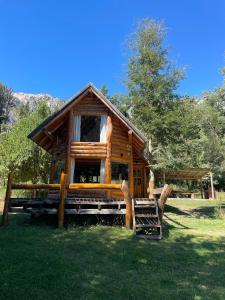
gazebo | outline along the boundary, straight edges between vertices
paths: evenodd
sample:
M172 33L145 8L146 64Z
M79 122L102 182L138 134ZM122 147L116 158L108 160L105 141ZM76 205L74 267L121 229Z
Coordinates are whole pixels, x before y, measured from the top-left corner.
M208 178L210 178L210 180L212 199L215 199L215 194L213 184L213 173L207 168L186 168L184 169L168 170L162 171L157 174L157 178L159 179L163 179L163 180L165 184L167 180L183 180L200 181L201 191L201 195L202 193L202 180Z

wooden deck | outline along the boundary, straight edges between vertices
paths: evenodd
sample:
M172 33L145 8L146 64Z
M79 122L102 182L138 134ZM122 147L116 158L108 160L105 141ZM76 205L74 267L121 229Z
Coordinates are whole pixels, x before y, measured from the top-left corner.
M61 177L60 184L13 184L11 176L9 174L7 185L2 222L2 225L8 225L8 212L17 211L28 213L34 216L51 215L56 215L58 220L58 227L62 228L65 225L64 220L65 215L80 215L111 216L124 216L125 224L127 228L133 229L135 234L141 237L156 239L161 239L162 235L162 220L164 205L171 191L171 187L166 185L162 188L154 190L155 195L160 194L160 200L145 198L137 198L132 199L128 185L126 181L121 184L66 184L67 175L62 172ZM12 198L11 193L12 189L25 189L29 190L34 189L44 189L48 190L48 196L45 198ZM109 197L108 191L120 189L123 194L123 199Z

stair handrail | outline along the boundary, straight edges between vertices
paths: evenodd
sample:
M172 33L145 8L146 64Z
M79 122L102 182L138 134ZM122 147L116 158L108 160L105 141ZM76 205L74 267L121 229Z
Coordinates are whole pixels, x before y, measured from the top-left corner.
M170 185L166 184L165 184L162 190L160 197L158 201L159 214L159 218L162 226L163 212L164 214L164 207L168 197L172 191L172 187Z

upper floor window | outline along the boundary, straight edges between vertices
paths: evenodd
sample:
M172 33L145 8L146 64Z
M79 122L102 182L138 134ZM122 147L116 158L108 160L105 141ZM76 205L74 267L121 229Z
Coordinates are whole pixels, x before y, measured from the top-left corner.
M83 116L85 115L81 116L81 122L80 137L80 141L83 142L100 142L100 129L101 117L99 116Z
M74 141L79 142L106 142L106 139L107 115L96 116L88 115L76 115L75 118L74 127L75 125L74 132Z

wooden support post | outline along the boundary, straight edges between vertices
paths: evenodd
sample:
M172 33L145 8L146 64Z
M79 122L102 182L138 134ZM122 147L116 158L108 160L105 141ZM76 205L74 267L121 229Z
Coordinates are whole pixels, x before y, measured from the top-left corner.
M5 197L3 213L2 220L2 224L3 226L8 224L8 208L11 195L12 187L12 175L10 174L9 173L8 178L6 192Z
M129 182L131 198L133 198L134 192L134 185L133 168L133 150L132 146L133 142L133 132L131 129L128 133L128 139L130 150L129 148L130 152L130 156L129 173Z
M143 169L143 173L144 171L143 176L143 184L144 194L144 198L148 197L147 196L147 185L146 172L146 168L144 165Z
M215 196L213 182L213 174L214 173L210 172L210 176L211 188L212 200L215 200Z
M66 164L66 168L67 180L70 180L71 166L71 144L73 136L74 119L73 110L72 108L69 112L68 127L67 132L68 136L67 141L67 149Z
M107 152L105 162L105 183L111 183L111 164L112 146L112 130L113 130L111 117L112 116L108 115L107 120L107 131L106 136L107 148ZM111 194L111 193L109 190L107 193L107 198L110 198Z
M122 182L121 189L124 195L124 199L126 206L126 222L125 220L126 226L127 228L132 229L133 222L132 211L132 200L129 189L127 182L125 180Z
M65 205L66 189L66 185L67 175L63 172L61 173L60 184L60 201L58 211L58 227L61 228L64 226L64 209Z
M151 168L150 170L150 174L149 185L149 199L154 199L154 195L155 183L155 177L153 172Z
M165 185L166 184L166 180L165 171L163 174L163 184Z
M204 199L204 196L202 183L202 179L200 179L200 187L201 195L201 199Z

